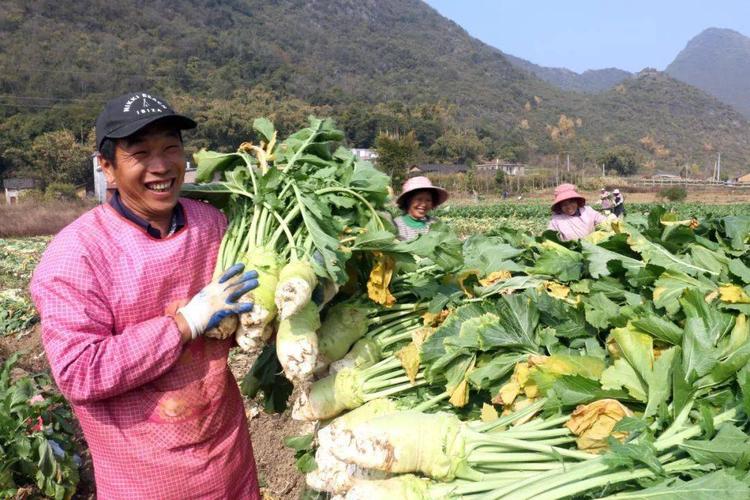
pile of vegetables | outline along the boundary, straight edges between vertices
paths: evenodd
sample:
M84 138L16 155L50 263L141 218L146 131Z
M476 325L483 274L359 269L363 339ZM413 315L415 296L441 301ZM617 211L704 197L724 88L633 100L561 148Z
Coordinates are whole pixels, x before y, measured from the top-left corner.
M254 299L269 313L261 319L241 318L236 339L253 336L252 349L263 350L242 385L247 394L264 393L267 410L282 410L292 389L281 382L280 371L298 387L292 416L319 423L316 434L292 439L311 488L342 498L391 499L473 498L550 499L571 497L656 498L750 497L750 437L747 433L750 404L750 215L732 215L709 219L680 218L662 208L611 222L580 242L560 242L552 232L534 236L509 229L460 241L440 222L411 243L397 243L387 214L388 180L341 149L330 151L340 137L329 122L312 121L309 127L276 146L274 131L265 120L255 125L267 142L227 155L203 152L197 156L203 179L218 178L218 182L193 187L195 194L208 195L231 216L217 271L238 260L268 275Z

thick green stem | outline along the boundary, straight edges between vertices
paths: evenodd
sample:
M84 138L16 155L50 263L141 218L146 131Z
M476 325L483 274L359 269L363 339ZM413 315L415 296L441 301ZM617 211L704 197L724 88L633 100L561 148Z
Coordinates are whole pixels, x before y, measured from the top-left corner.
M571 496L599 487L642 478L657 476L651 469L641 468L641 469L621 471L590 478L586 480L568 484L552 491L548 491L541 495L534 497L535 500L554 500ZM695 463L688 459L684 459L675 462L664 467L666 472L682 472L699 467ZM610 497L604 497L614 499L620 497L618 494Z
M414 411L424 412L431 408L440 402L446 399L450 398L450 393L446 392L437 395L425 401L414 407Z

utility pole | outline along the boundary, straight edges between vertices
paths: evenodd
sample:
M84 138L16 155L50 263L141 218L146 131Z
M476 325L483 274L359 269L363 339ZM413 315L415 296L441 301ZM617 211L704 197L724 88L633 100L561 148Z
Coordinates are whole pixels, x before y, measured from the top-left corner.
M602 163L602 177L605 177L606 173L605 175L605 165L606 164Z
M570 172L570 157L569 153L566 153L566 168L567 172Z
M721 180L720 174L721 168L721 154L719 151L717 161L717 175L716 180L719 181Z

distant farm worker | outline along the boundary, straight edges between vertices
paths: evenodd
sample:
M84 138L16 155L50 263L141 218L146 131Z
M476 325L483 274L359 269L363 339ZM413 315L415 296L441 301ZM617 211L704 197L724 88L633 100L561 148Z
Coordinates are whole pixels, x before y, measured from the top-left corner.
M614 202L613 211L614 215L620 218L624 216L625 210L624 202L624 198L619 189L615 189L613 192Z
M596 225L605 221L606 217L587 205L585 198L576 192L576 186L572 184L561 184L554 189L555 196L552 207L553 214L548 228L558 232L561 239L565 241L583 238L595 230Z
M43 344L57 385L70 402L82 428L93 459L98 499L260 499L253 455L242 398L226 362L232 341L209 338L205 335L226 316L251 310L253 304L239 304L237 299L258 285L256 271L243 272L242 265L232 266L217 279L211 279L226 222L224 215L210 205L179 197L186 166L181 130L197 127L192 119L174 112L163 99L144 92L132 92L109 101L95 123L98 160L106 176L118 188L110 203L90 210L61 231L49 245L31 280L30 290L41 318Z
M602 210L607 211L611 210L613 206L612 196L610 192L603 188L600 193L600 203Z
M395 224L398 230L398 238L403 241L409 241L428 232L430 227L437 219L429 215L429 211L448 200L448 192L444 189L433 185L427 177L419 176L408 179L404 184L402 192L397 199L397 204L404 213L395 219Z

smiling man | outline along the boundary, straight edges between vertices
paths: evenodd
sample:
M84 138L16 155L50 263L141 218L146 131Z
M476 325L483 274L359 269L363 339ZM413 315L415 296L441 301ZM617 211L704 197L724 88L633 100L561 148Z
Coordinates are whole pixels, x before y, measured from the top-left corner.
M82 428L93 459L98 499L260 499L242 398L226 363L231 341L211 337L222 318L251 310L252 304L238 303L239 298L257 285L257 274L237 264L212 281L212 275L227 219L212 206L179 197L186 167L181 130L195 128L196 122L173 111L164 100L144 92L124 94L108 103L96 122L97 150L104 173L117 190L110 203L89 211L61 231L50 244L35 272L30 289L41 318L43 343L57 385L70 402Z

